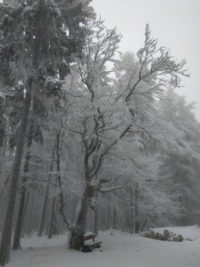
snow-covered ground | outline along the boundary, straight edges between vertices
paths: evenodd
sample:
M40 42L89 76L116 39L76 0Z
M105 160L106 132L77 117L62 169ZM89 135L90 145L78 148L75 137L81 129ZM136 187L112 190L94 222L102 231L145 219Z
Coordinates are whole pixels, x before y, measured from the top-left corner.
M66 244L66 236L58 236L50 240L43 238L34 237L30 239L23 239L22 246L23 244L24 249L20 251L12 253L11 263L6 266L11 267L93 267L173 267L200 267L200 228L196 226L189 227L178 227L168 228L169 230L178 234L182 234L186 238L194 241L185 241L180 243L176 242L163 241L159 241L145 238L141 236L128 234L115 231L109 231L101 233L99 239L103 241L102 249L89 253L84 253L68 250ZM162 229L155 229L161 231Z

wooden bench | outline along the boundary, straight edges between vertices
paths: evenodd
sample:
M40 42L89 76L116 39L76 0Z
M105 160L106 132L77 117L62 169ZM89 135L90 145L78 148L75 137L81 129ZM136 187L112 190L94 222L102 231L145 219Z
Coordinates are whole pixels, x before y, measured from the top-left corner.
M98 236L95 234L91 234L84 236L84 244L82 248L82 252L92 252L94 249L99 248L101 247L102 241L95 242L95 238ZM93 242L93 244L85 244L85 241L89 241L87 240L92 240Z

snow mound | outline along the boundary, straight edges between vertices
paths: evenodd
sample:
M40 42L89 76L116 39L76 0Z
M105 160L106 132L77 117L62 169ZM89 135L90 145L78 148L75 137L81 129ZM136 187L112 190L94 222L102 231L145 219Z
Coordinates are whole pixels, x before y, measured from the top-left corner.
M193 240L199 239L200 235L200 227L196 225L192 225L194 226L179 227L175 227L159 228L153 228L152 230L156 231L157 232L161 233L166 229L170 232L176 233L178 236L179 234L183 236L184 240L195 241Z
M116 231L108 231L100 233L99 239L103 241L102 248L91 253L84 253L68 250L66 243L67 237L66 235L53 237L53 239L49 240L43 237L42 238L34 237L30 239L24 239L22 243L25 249L12 253L11 262L6 266L9 267L81 267L123 267L200 267L200 255L199 251L200 243L200 228L196 226L192 226L190 227L171 227L167 229L178 234L182 234L185 238L189 238L195 240L192 242L185 241L181 242L166 242L145 238L139 235L133 235ZM167 228L157 228L156 231L162 231ZM31 247L33 249L27 249Z

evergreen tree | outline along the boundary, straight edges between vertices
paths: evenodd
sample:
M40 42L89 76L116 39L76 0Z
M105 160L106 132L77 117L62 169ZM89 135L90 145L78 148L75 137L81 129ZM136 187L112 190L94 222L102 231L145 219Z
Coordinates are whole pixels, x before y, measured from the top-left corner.
M89 2L73 1L64 1L60 0L56 1L51 0L47 1L43 0L16 1L15 3L7 1L0 5L0 63L0 85L8 89L16 87L20 82L23 86L23 92L24 96L23 103L23 110L20 116L20 127L18 131L18 136L16 144L16 149L10 182L8 202L4 224L4 226L1 237L0 254L0 265L4 266L9 260L12 230L12 226L17 188L23 154L23 149L28 126L30 109L33 104L34 96L43 93L50 96L55 95L61 90L62 80L68 73L68 66L73 57L71 56L76 53L81 57L81 47L84 40L84 29L85 17L90 14L92 10L88 6Z

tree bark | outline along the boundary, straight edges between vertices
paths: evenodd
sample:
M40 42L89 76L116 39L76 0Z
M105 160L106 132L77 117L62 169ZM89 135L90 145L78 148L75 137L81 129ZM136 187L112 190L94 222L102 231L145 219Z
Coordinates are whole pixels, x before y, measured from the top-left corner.
M32 224L33 212L35 197L35 193L33 190L32 195L31 204L30 211L30 215L28 223L28 236L31 236L32 230Z
M3 158L4 159L7 147L7 137L4 137L2 141L1 140L2 144L0 146L0 181L2 177L3 162Z
M38 233L38 236L41 237L43 233L44 225L45 221L45 217L46 213L48 200L49 190L49 182L48 182L45 194L45 196L43 204L41 219Z
M90 199L94 194L94 191L91 185L87 183L83 195L81 202L81 206L77 220L74 229L72 230L69 242L69 248L71 249L80 250L83 248L84 244L84 238L86 225L86 221L88 208L88 203Z
M48 238L51 239L53 235L54 231L54 222L55 210L56 198L54 195L52 203L51 216L49 229Z
M17 221L14 234L13 245L13 250L16 250L21 248L21 246L20 242L23 224L24 214L25 202L26 198L26 194L27 190L26 185L27 179L28 181L27 175L29 171L30 160L31 156L30 149L32 144L33 138L33 123L31 123L28 136L28 142L27 144L28 150L25 157L24 168L24 175L22 180L21 193L18 212L17 219Z
M47 211L47 207L49 194L49 183L50 177L48 180L48 183L46 189L45 196L43 204L41 219L39 228L38 235L40 237L42 236L44 227L46 211ZM50 168L50 176L51 178L51 172L53 171L53 167L55 155L55 152L56 146L54 146L52 156Z
M114 207L112 211L112 229L117 230L117 222L118 218L116 208Z
M24 213L25 202L26 196L26 192L27 190L25 186L23 186L22 189L20 199L19 208L17 217L17 221L15 230L13 242L13 247L12 245L13 250L21 249L21 245L20 242L22 229L23 225Z
M139 223L139 213L138 202L139 188L138 184L136 184L135 193L135 233L138 233L139 231L140 226Z
M112 215L112 209L109 205L108 209L107 218L107 229L111 229L112 227L112 218L113 220Z
M30 192L28 190L26 193L25 205L24 208L23 224L23 232L22 236L23 235L26 233L27 235L27 222L26 224L27 220L27 211L29 203Z
M134 194L132 186L130 186L129 191L130 196L129 211L129 219L128 217L129 225L129 232L132 233L134 232Z
M96 207L94 211L94 234L97 235L98 235L98 208Z
M24 111L22 116L19 134L17 142L16 151L13 165L12 170L10 183L8 197L8 204L7 206L3 229L1 237L0 252L0 266L4 266L9 261L10 255L11 242L12 234L12 226L14 214L16 196L19 177L21 165L23 154L23 150L25 139L27 128L30 109L31 105L32 93L32 81L29 82L29 83L27 92L25 98L25 102Z

